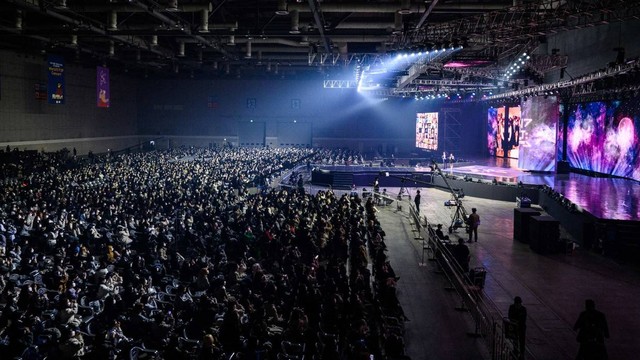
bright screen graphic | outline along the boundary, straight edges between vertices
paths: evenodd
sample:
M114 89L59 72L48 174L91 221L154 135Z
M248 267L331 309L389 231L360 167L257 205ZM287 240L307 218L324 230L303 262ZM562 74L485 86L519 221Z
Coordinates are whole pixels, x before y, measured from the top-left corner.
M521 110L519 105L512 107L490 107L488 111L488 124L487 135L489 154L499 157L505 157L517 159L519 156L519 150L521 119Z
M520 120L513 116L513 130L518 143L519 158L518 167L525 170L542 171L546 171L550 172L555 170L556 147L556 132L559 116L557 98L552 96L548 97L537 96L529 98L522 103L522 116Z
M504 152L502 148L502 135L503 131L501 127L504 123L505 107L490 107L488 110L487 144L490 155L504 157Z
M557 153L556 151L558 161L564 161L564 139L565 125L563 120L565 111L565 105L560 103L558 107L559 111L558 118L559 119L557 129L557 138L556 142L557 148Z
M638 158L640 151L639 137L640 113L639 98L622 101L600 102L594 102L570 105L568 109L567 134L567 159L571 167L612 175L640 180L640 162Z
M416 147L419 148L429 150L437 150L438 146L438 112L432 112L430 113L416 113L416 131L415 135L416 143Z

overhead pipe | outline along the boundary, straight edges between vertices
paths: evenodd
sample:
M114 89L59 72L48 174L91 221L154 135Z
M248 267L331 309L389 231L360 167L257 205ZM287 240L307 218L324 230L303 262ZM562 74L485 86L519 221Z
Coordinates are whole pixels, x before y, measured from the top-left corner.
M342 22L335 27L335 29L374 29L378 30L383 29L395 29L395 23L389 22ZM396 13L399 17L403 16Z
M276 38L256 39L240 38L236 39L236 43L245 43L250 41L254 44L276 44L289 46L294 47L305 47L309 44L301 44L300 42L281 38Z
M394 13L401 10L400 4L388 3L332 3L322 2L322 9L323 13L378 13ZM474 10L482 10L486 11L503 9L509 7L499 3L491 3L487 4L477 3L455 3L451 4L446 4L438 5L437 8L440 11ZM423 13L426 9L424 2L416 2L410 4L407 8L402 10L406 10L412 13ZM288 5L289 11L297 10L301 12L311 12L310 8L305 4L301 3L292 3Z
M158 12L153 10L148 6L139 2L136 2L135 5L144 10L150 15L170 26L175 28L178 24L177 22ZM234 57L227 52L223 49L213 45L210 41L200 35L191 34L190 29L184 28L179 28L183 33L192 37L202 44L206 46L210 46L224 55L230 57Z
M17 8L16 14L15 29L20 30L24 29L23 28L23 19L22 10L18 9Z
M396 34L400 34L403 32L404 28L403 19L401 14L397 12L395 13L394 14L394 29L393 33Z
M294 9L291 13L291 28L289 32L291 34L300 34L299 25L299 11Z
M281 16L285 16L289 14L289 13L286 0L278 0L278 4L277 9L275 12L275 14Z
M111 5L107 4L88 4L86 5L77 5L79 6L72 5L71 8L77 12L107 12L111 11L132 13L145 12L148 11L136 4L115 4ZM179 12L198 12L204 10L211 12L213 9L211 1L206 3L198 4L186 3L188 4L178 5L176 9ZM167 10L163 8L155 9L156 12L160 11L161 12Z
M209 11L205 9L201 11L201 19L200 26L198 30L198 32L203 33L208 33L209 31Z
M118 29L117 12L115 11L111 11L109 12L108 21L108 30L116 30Z
M412 13L411 6L411 0L401 0L400 3L400 9L396 12L402 15L408 15Z
M252 55L252 42L251 40L246 42L246 52L244 58L247 59L251 59Z
M100 35L106 36L124 43L126 43L136 47L147 47L145 41L136 37L115 35L107 33L107 31L99 27L97 27L91 24L84 24L77 20L47 8L41 7L39 0L33 0L28 2L23 0L7 0L15 5L27 10L43 14L74 26L85 26L90 31ZM160 49L149 49L149 51L161 56L171 58L172 56L170 53L161 51Z
M343 42L350 42L373 43L383 43L389 40L389 36L373 35L370 36L366 35L357 36L355 35L343 35L345 36L337 35L333 35L332 39L334 43ZM313 42L319 41L321 39L317 36L309 36L309 40Z
M179 41L178 44L178 49L177 56L180 57L185 57L185 42L183 41Z
M252 46L252 50L255 52L256 51L260 51L264 53L306 53L310 50L308 46L302 47L280 47L282 46L276 47L260 47Z

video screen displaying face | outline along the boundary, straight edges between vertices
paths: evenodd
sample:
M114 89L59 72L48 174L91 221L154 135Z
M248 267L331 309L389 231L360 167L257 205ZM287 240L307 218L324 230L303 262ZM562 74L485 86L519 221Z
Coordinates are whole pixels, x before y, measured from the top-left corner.
M546 97L539 96L529 98L522 103L522 119L513 116L513 125L515 142L518 146L519 156L518 167L522 169L540 171L554 171L556 162L556 130L559 117L557 98L552 96Z
M632 178L636 180L640 180L640 162L637 157L640 153L639 135L640 109L638 103L638 98L621 101L596 102L573 104L568 107L567 136L567 159L572 167L616 176Z
M521 119L521 110L519 105L512 107L490 107L488 111L488 126L487 135L489 154L499 157L519 158L519 150Z
M429 150L437 150L438 146L438 112L432 112L428 113L416 113L416 126L415 135L416 147L419 148Z

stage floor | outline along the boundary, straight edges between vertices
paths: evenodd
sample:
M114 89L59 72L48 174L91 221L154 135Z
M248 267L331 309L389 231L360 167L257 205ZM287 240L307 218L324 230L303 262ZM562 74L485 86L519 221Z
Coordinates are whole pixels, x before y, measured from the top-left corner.
M517 160L513 159L487 158L485 159L477 159L446 170L458 176L468 176L475 179L486 179L509 183L516 183L521 182L526 185L547 185L586 211L599 218L603 219L640 221L640 183L629 179L600 177L595 177L574 173L566 174L544 173L534 173L517 168Z
M539 173L522 170L517 167L519 160L491 157L468 160L464 162L455 163L454 166L438 164L444 173L456 176L470 177L473 181L482 180L486 182L496 180L502 183L532 185L539 186L546 185L558 192L575 204L596 217L603 219L634 221L640 221L640 182L627 179L616 178L596 177L573 173L567 174L545 173ZM338 166L318 165L323 170L359 173L366 172L370 173L383 172L403 172L424 173L432 170L427 166L368 167L364 166Z

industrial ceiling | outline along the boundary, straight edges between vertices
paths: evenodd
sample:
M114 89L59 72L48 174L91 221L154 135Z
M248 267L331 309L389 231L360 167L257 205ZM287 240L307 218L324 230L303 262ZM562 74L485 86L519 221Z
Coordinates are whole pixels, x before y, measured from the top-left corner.
M137 76L244 77L289 78L303 76L334 80L346 80L345 74L362 72L402 54L430 52L431 55L404 62L405 66L393 70L376 85L396 95L449 86L479 88L511 85L517 82L539 83L546 72L566 66L566 57L559 54L537 55L527 59L518 76L510 78L504 75L511 64L536 49L545 36L583 27L637 18L640 13L640 2L619 0L433 0L429 1L395 0L377 1L355 0L214 0L1 0L0 5L0 48L28 54L62 54L68 62L89 66L102 65ZM435 50L443 51L437 57L433 56Z

